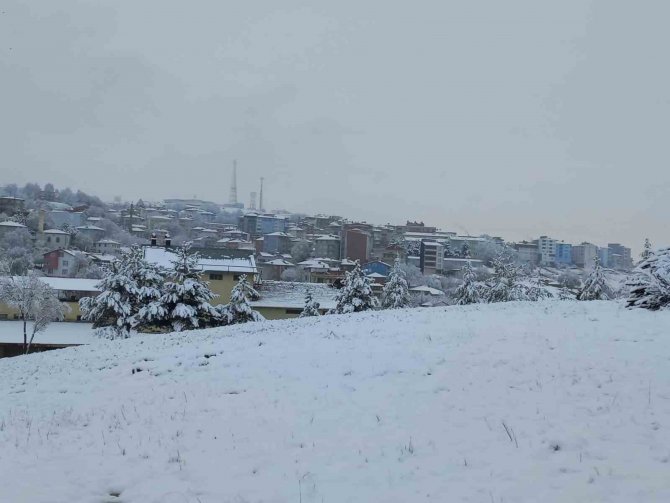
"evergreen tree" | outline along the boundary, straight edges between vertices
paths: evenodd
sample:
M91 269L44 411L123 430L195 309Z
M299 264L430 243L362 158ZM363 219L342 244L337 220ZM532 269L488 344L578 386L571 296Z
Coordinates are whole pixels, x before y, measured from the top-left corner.
M605 300L609 299L609 295L602 268L598 257L594 257L594 270L590 273L576 298L582 301L601 300Z
M387 282L383 289L381 300L382 309L395 309L408 307L410 303L409 287L404 272L400 266L400 262L397 258L391 271Z
M311 317L316 316L320 316L319 307L320 309L320 304L313 299L311 292L307 290L305 298L305 304L302 312L300 313L299 318Z
M652 251L652 247L649 239L647 237L644 244L644 248L640 256L643 261L644 261L650 258L653 252Z
M164 272L160 267L148 263L143 257L143 250L137 246L121 254L120 258L112 263L111 267L104 275L98 286L102 292L96 297L80 299L80 306L82 313L82 319L93 322L93 328L97 329L98 335L110 338L128 338L131 330L137 326L137 315L141 309L159 298L161 294L161 287L165 278Z
M373 294L371 284L371 280L362 273L359 262L357 260L355 267L352 271L346 273L345 281L343 287L338 293L336 297L337 304L333 311L334 314L340 314L358 312L374 309L378 306L378 302Z
M477 284L476 275L470 260L468 260L462 269L463 275L463 281L456 290L454 296L455 305L464 305L477 303L481 302L480 288Z
M551 298L553 297L553 294L546 289L541 277L539 267L537 273L531 280L531 285L527 291L528 300L535 301Z
M510 259L505 250L502 250L493 261L494 273L492 280L487 284L485 294L485 300L490 303L515 301L522 300L528 300L524 287L518 283L518 270L516 266Z
M189 245L177 249L175 257L172 263L172 269L168 271L169 281L165 282L159 298L143 307L138 311L136 325L144 327L149 327L153 326L174 331L180 331L205 327L210 324L216 324L220 313L209 303L215 296L212 292L207 282L202 279L200 266L198 265L199 254L190 252Z
M627 307L631 307L644 308L652 310L658 310L670 306L670 248L666 248L651 253L648 258L644 261L636 268L634 277L626 284L630 289L629 296L627 302Z
M230 325L264 320L263 316L252 308L249 302L250 299L258 297L258 294L254 288L246 282L246 275L242 275L236 285L231 292L231 299L228 305L217 307L221 325Z

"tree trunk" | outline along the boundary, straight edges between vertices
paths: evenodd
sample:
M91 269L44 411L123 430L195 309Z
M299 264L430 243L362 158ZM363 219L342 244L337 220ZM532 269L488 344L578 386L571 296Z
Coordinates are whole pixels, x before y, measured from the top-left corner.
M23 318L23 350L24 354L27 354L28 345L27 344L27 322L25 318Z

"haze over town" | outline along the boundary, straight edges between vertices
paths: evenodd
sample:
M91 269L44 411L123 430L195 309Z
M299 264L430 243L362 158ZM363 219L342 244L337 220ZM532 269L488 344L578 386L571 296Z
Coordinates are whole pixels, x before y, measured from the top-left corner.
M13 120L0 124L4 179L19 183L41 180L82 189L109 200L118 194L127 199L181 197L225 202L232 160L238 158L240 197L244 202L265 176L268 207L308 213L325 212L376 223L400 222L406 215L466 234L490 233L518 241L546 234L570 241L627 242L638 252L645 237L661 243L668 230L670 173L664 135L669 127L669 69L663 62L670 37L663 23L670 13L668 2L645 2L644 8L630 2L574 0L547 5L531 1L492 2L425 2L420 7L379 1L319 4L300 2L201 2L197 9L179 2L35 2L9 0L0 14L0 67L3 77L0 107Z

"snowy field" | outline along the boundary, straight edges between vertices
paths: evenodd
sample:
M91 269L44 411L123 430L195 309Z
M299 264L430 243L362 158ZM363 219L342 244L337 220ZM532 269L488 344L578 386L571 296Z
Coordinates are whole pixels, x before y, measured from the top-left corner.
M670 502L670 312L627 311L616 302L553 302L422 309L271 322L167 336L150 336L0 360L0 502L160 502L164 503L325 502L634 502Z

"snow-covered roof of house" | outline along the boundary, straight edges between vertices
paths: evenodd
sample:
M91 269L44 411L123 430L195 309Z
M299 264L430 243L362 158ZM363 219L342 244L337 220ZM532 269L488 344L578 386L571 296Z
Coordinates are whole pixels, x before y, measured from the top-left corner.
M212 234L212 233L216 234L218 231L214 229L204 228L199 230L201 231L199 232L206 233Z
M309 259L311 260L306 260L302 262L300 262L297 264L305 268L322 269L328 269L329 265L316 259Z
M266 262L266 264L276 266L293 266L294 264L284 259L283 259L277 258L279 259L274 259L270 261Z
M43 232L44 234L59 235L68 235L69 233L59 229L48 229Z
M99 241L98 240L97 244L113 244L120 245L121 243L114 240L108 239L103 239Z
M71 278L55 277L42 277L39 279L55 290L62 291L75 291L98 292L101 290L97 285L101 280L97 279Z
M203 271L214 272L247 273L254 274L257 270L254 257L250 255L248 258L219 258L215 259L211 258L200 257L198 264ZM174 252L161 247L144 247L145 259L151 263L168 268L172 267L172 262L176 256Z
M339 237L330 235L323 235L315 239L315 240L324 241L339 241L340 239Z
M266 252L261 252L258 254L262 257L273 257L274 255L274 254Z
M26 226L16 222L10 221L3 221L5 222L0 222L0 226L7 227L21 228L25 228Z
M290 237L289 235L283 232L275 232L267 234L264 236L271 236L286 237Z
M384 278L388 277L379 273L374 272L374 273L367 274L367 277L372 278Z
M444 292L440 290L426 286L417 286L419 287L414 287L409 289L409 291L413 292L426 293L436 296L440 296L444 295Z
M263 281L258 290L260 296L259 300L251 302L252 307L256 308L261 307L273 307L295 309L303 309L305 302L305 298L307 291L311 292L313 300L320 303L320 307L326 309L334 308L336 305L335 297L338 290L326 284L294 282L276 281Z
M87 221L96 222L100 221L103 219L100 217L89 217L88 216Z
M79 226L75 228L78 230L87 230L104 231L106 230L102 228L97 226L91 225L87 225L83 226Z
M355 261L348 259L342 259L340 263L345 266L350 265L355 265L356 263Z
M111 263L118 259L115 255L103 254L89 253L86 255L90 257L95 261L97 261L107 263Z
M58 344L56 345L94 344L102 340L95 334L90 323L72 323L64 322L62 323L52 323L48 325L44 331L37 334L33 344ZM23 343L23 329L21 321L3 321L0 325L0 343Z

